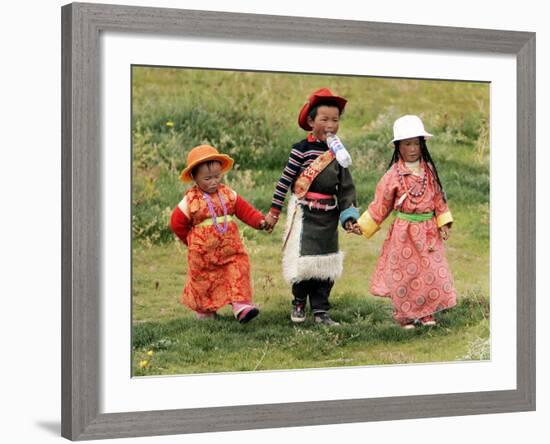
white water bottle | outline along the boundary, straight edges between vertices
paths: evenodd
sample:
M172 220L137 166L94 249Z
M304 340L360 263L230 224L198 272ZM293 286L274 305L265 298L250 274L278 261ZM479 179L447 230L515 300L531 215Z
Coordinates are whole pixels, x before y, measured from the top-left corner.
M352 163L352 159L347 150L337 135L330 133L326 133L327 140L327 144L335 156L337 161L341 166L345 168L349 167Z

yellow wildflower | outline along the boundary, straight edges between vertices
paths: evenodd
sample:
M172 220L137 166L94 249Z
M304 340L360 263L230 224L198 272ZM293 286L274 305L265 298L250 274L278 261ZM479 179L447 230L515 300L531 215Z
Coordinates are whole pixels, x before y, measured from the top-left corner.
M167 127L172 128L174 126L174 122L170 121L167 121L166 124Z
M148 360L142 360L141 362L140 360L139 367L143 369L144 368L148 366L149 362Z
M154 352L151 350L146 353L148 355L146 356L152 357Z

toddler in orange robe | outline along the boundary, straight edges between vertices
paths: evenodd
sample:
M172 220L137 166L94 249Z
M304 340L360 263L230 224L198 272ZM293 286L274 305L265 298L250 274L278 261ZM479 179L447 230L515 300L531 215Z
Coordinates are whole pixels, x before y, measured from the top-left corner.
M404 328L413 328L418 324L430 326L437 324L432 314L456 306L456 292L445 254L442 240L448 239L453 219L447 205L446 198L434 163L427 148L426 142L432 135L426 132L419 117L407 114L394 122L394 153L388 170L377 184L374 199L357 222L364 236L370 238L393 210L397 215L388 232L371 281L370 290L375 296L390 297L393 303L395 320Z
M170 224L173 231L188 247L188 266L187 279L182 295L181 302L196 312L197 319L210 319L215 317L216 311L227 304L231 304L235 318L241 323L246 323L259 314L259 308L252 303L252 292L250 278L250 265L248 256L241 241L234 216L256 229L264 229L266 224L262 214L230 188L221 183L222 175L233 167L233 159L208 145L202 145L192 149L187 156L187 166L182 172L179 179L185 182L195 182L172 213Z

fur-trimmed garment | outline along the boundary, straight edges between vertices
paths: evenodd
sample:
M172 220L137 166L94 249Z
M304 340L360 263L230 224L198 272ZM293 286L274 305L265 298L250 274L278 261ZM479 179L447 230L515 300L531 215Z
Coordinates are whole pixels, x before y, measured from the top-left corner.
M343 253L339 251L338 234L338 226L342 212L351 208L356 214L352 219L356 219L359 215L355 209L356 203L355 187L349 170L340 166L334 159L330 164L319 173L308 188L310 192L333 196L324 203L337 202L337 207L328 211L322 209L310 208L307 204L299 203L295 195L291 196L287 212L287 222L284 236L285 242L283 256L283 273L285 280L291 284L310 279L329 280L333 281L341 275L343 268ZM277 185L272 205L272 210L279 211L287 190L291 188L299 174L321 154L328 150L327 144L309 136L308 138L293 146L287 167Z
M293 194L290 199L284 237L286 243L283 253L283 275L286 281L292 284L299 281L313 279L328 279L333 281L341 276L343 268L343 253L338 250L338 210L324 211L311 210L306 206L297 203L297 198Z

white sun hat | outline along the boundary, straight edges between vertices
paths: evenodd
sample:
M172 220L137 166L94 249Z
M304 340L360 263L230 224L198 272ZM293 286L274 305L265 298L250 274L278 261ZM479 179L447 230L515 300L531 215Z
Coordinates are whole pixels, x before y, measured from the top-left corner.
M424 126L421 120L418 116L414 115L406 115L401 117L396 120L393 126L393 131L394 137L391 143L401 140L422 136L428 140L433 135L425 131Z

